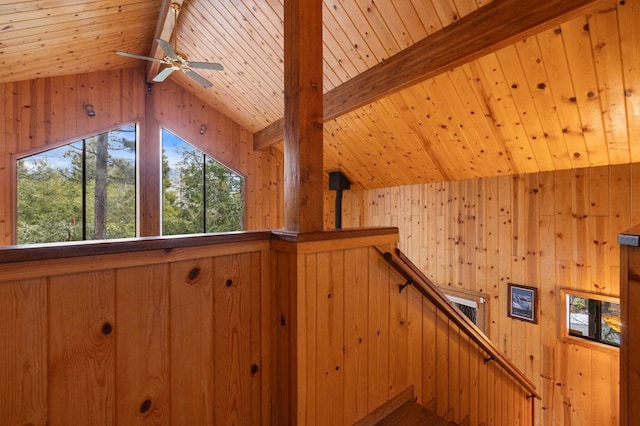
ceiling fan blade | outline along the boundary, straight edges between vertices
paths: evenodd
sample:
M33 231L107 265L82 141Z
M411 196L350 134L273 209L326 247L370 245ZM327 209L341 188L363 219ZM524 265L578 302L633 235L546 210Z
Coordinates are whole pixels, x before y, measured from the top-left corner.
M165 80L169 75L175 71L175 68L171 67L166 67L157 74L153 79L154 82L161 82Z
M221 64L217 63L201 62L193 62L189 61L189 67L194 68L206 69L213 70L217 70L221 71L225 69L224 68Z
M198 82L206 88L212 87L214 85L213 84L195 72L189 69L185 69L187 70L184 70L185 74L186 74Z
M162 59L155 58L144 56L117 51L115 53L121 56L129 57L137 59L141 59L146 60L158 62L164 62L164 60Z
M167 42L159 38L156 39L156 40L158 44L167 55L176 59L177 55L170 43Z

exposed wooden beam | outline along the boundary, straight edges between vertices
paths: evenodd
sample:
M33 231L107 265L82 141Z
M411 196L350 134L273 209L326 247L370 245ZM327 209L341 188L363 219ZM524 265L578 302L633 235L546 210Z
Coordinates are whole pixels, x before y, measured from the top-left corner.
M156 39L159 38L166 41L170 41L172 35L175 28L176 19L184 0L163 0L162 3L156 28L155 36L152 43L149 56L151 57L160 58L164 57L164 53L157 44ZM156 62L149 62L147 65L147 81L151 82L159 71L160 63Z
M596 7L603 0L495 0L437 32L431 35L328 92L324 96L324 121L328 121L461 65L565 22ZM254 134L254 150L264 149L277 143L283 139L284 131L284 123L282 118Z
M322 18L322 0L286 0L284 8L285 111L284 142L284 176L285 230L295 232L318 232L323 230L323 123Z

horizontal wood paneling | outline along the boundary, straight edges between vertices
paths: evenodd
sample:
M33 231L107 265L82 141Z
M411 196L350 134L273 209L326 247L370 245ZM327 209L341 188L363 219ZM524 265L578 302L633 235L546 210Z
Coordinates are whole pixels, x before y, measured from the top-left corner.
M122 265L101 265L99 256L93 271L50 276L46 266L32 265L32 269L39 270L42 278L19 280L0 280L0 335L3 341L0 358L0 424L96 424L271 424L271 387L262 380L273 376L270 344L272 328L263 326L272 314L268 271L269 249L262 249L243 253L200 257L147 265L130 266L128 258L144 257L144 253L121 254Z
M287 390L293 397L292 405L280 407L282 413L295 413L299 425L353 424L408 387L413 386L418 401L446 419L462 424L532 425L530 401L523 390L495 363L484 363L486 354L460 332L459 328L431 303L410 287L399 294L398 285L403 278L391 268L375 248L361 247L312 252L295 255L290 250L275 252L275 276L278 283L279 312L282 319L279 334L279 350L291 357L286 364L294 367L286 381L290 386ZM392 250L393 244L383 243ZM294 424L290 419L284 424Z
M487 334L497 346L523 370L536 385L544 400L535 407L537 424L616 424L619 420L619 354L615 351L601 351L561 342L558 327L562 313L559 296L559 288L570 288L606 295L619 296L620 254L616 236L638 221L640 169L637 164L632 164L433 184L415 185L364 191L345 191L343 226L398 226L400 230L400 247L434 282L443 287L485 295L488 301ZM507 318L506 286L509 281L539 288L540 320L538 326ZM330 227L333 221L332 203L326 202L325 226Z
M150 101L146 102L146 87L143 68L126 69L0 84L0 92L4 95L0 103L1 118L4 124L0 129L0 172L3 184L0 199L0 245L13 243L15 209L14 205L15 157L57 146L125 124L136 123L141 124L140 159L140 186L142 194L140 203L141 231L143 235L158 235L160 217L158 196L159 186L159 155L148 155L160 152L149 148L159 143L160 125L165 127L246 177L245 195L246 205L245 229L279 228L283 222L282 178L282 153L276 150L253 151L252 135L245 129L172 82L154 86ZM85 101L93 104L96 111L96 117L89 118L81 107ZM151 128L144 127L146 117L153 117ZM198 133L201 124L207 125L207 131L203 136Z

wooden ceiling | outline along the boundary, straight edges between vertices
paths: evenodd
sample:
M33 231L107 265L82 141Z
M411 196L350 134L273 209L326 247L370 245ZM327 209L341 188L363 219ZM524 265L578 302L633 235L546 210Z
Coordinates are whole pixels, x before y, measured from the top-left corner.
M356 186L365 188L615 164L640 161L640 91L640 0L597 1L590 9L560 24L555 22L540 32L459 66L438 71L430 78L324 122L325 170L342 170ZM0 83L140 65L140 61L114 55L116 50L147 56L156 54L153 39L172 18L165 15L169 3L156 0L61 0L7 1L0 3ZM225 71L198 72L215 85L205 89L180 72L169 77L259 136L283 117L283 0L184 0L175 31L177 48L191 60L221 62ZM384 1L362 0L324 0L324 73L325 115L329 93L408 48L482 8L510 0L404 0ZM457 36L442 43L452 53L469 39Z

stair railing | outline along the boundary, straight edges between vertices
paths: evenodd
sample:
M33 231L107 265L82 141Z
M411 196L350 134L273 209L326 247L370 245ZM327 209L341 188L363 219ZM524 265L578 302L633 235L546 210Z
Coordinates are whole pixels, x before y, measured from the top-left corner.
M393 253L376 245L376 248L387 262L407 281L403 284L399 284L400 293L408 286L412 286L444 313L452 321L473 341L488 355L484 360L485 364L491 361L495 361L507 372L529 393L528 398L542 399L536 391L536 387L526 375L506 357L502 353L480 329L449 301L449 300L429 278L408 258L397 247Z

